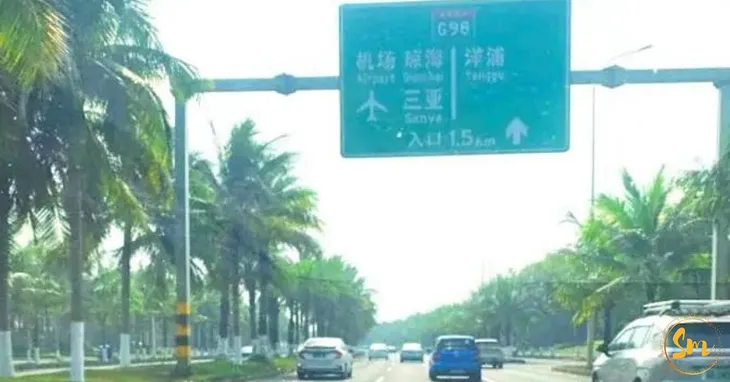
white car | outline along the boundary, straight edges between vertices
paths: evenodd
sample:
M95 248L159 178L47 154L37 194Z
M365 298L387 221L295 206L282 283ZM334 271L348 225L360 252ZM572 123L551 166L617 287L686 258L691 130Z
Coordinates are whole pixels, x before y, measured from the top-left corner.
M389 358L388 345L381 343L374 343L369 347L368 354L368 359L370 360L377 359L381 359L388 360Z
M302 346L297 355L297 375L298 379L302 380L319 376L334 375L342 379L352 378L353 358L342 338L326 337L315 337L307 340Z

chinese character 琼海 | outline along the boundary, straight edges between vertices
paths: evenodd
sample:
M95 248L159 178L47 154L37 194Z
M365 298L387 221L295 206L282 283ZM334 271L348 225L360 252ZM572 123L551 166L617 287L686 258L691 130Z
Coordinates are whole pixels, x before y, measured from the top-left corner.
M433 89L426 89L425 99L426 101L426 110L443 110L442 100L443 96L442 89L438 88Z
M377 66L388 71L391 71L395 69L396 61L396 57L394 51L379 51L377 58Z
M426 68L431 68L438 69L443 66L443 54L442 50L433 48L426 50L425 55L425 61Z
M505 59L504 49L501 45L496 47L487 47L487 65L491 67L504 67L504 57Z
M422 66L422 50L410 50L405 52L404 59L404 64L406 68L411 69L420 69Z
M404 95L403 110L406 111L417 111L422 109L420 102L419 96L421 92L419 89L408 89L404 91Z
M358 52L356 62L357 69L360 71L364 71L373 70L374 68L372 57L372 54L369 52Z

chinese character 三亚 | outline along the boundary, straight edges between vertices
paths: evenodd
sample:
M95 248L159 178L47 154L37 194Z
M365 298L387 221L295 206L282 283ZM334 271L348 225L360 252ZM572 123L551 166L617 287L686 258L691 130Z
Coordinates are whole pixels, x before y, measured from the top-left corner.
M476 67L480 66L484 59L484 49L481 47L468 47L465 52L465 66L470 67L468 66Z
M425 89L426 110L442 110L443 108L442 103L443 95L442 89L438 88L434 89Z
M405 52L404 63L405 67L409 69L417 69L421 68L422 64L422 50L410 50Z
M443 66L443 54L442 50L433 48L426 50L425 55L425 61L426 68L431 68L438 69Z
M501 45L496 47L487 47L487 65L491 67L504 67L504 57L505 59L504 49Z
M357 69L360 71L367 71L375 69L373 65L372 54L369 52L358 52L356 62Z
M377 66L388 71L391 71L395 69L396 61L396 57L394 51L379 51L377 58Z
M407 89L404 93L403 111L417 111L422 109L420 102L419 96L421 92L419 89Z

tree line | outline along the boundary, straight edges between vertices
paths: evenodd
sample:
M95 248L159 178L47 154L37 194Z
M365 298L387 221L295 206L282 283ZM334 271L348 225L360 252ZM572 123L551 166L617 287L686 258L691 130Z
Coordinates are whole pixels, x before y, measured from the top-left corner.
M202 82L193 66L166 53L147 12L147 0L0 0L0 257L0 377L14 375L13 353L68 353L67 349L84 349L87 354L100 343L111 342L118 351L121 364L129 364L134 342L150 347L170 347L174 332L174 212L172 127L162 101L153 87L165 82L179 99L187 99ZM237 355L243 342L253 341L265 348L285 341L293 345L312 335L341 336L354 344L374 325L375 308L370 291L356 268L339 256L326 256L314 235L323 228L316 212L316 192L301 185L294 173L296 154L277 149L278 139L262 140L254 123L248 119L236 125L214 161L194 152L190 157L190 219L194 346L225 352L230 346ZM83 352L71 352L71 379L83 380ZM122 246L106 254L102 245L113 231L122 235ZM132 268L141 256L143 266Z
M547 254L543 260L529 265L518 271L510 270L482 284L462 303L439 307L433 311L378 325L368 334L367 341L399 343L417 340L430 345L439 334L460 333L501 339L502 343L520 348L534 348L585 343L587 321L591 319L597 329L597 339L610 340L620 328L641 313L642 305L648 302L669 299L710 299L712 224L718 221L727 221L730 191L729 158L725 157L712 167L683 173L670 180L662 168L645 187L640 187L628 172L622 171L623 195L602 194L598 196L588 217L582 220L569 213L564 223L576 225L577 233L575 243ZM726 227L721 235L727 238ZM727 283L721 288L728 289Z

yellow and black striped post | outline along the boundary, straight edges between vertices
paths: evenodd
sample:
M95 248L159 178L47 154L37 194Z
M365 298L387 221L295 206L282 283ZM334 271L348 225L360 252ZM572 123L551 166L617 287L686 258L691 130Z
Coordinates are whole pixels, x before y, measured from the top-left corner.
M190 344L191 334L190 318L191 314L191 307L189 303L178 303L177 305L175 323L176 321L175 342L175 355L178 360L184 360L189 362L192 357L192 353Z
M175 347L176 365L174 372L175 376L182 377L187 377L192 374L191 363L192 352L190 339L191 335L190 271L189 205L189 185L187 133L185 123L185 100L176 100L175 111L175 128L174 132L175 140L174 152L175 166L175 233L174 254L176 270L176 290L177 294Z

